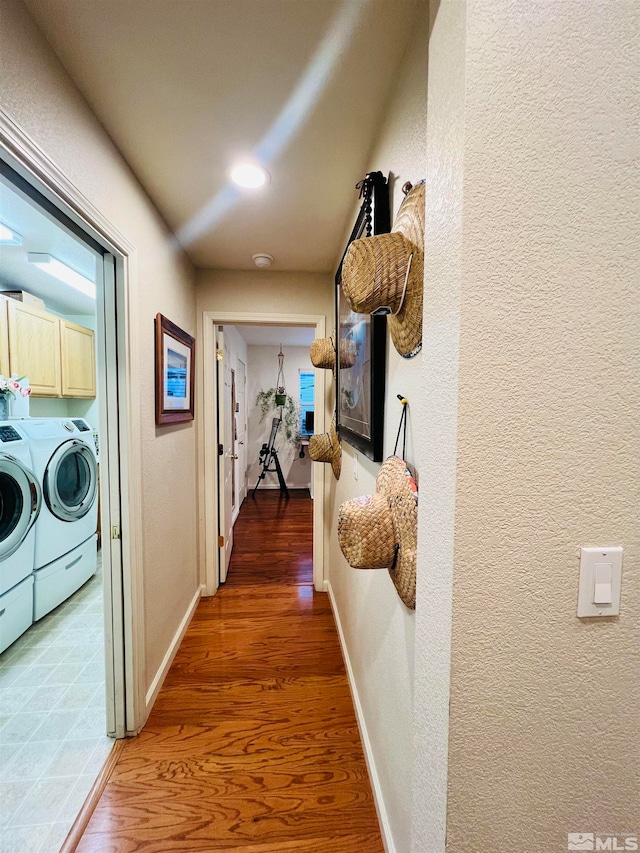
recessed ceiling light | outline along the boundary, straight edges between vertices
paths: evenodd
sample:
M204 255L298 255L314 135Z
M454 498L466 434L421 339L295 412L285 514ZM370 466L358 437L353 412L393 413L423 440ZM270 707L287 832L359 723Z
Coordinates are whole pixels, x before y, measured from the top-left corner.
M255 189L264 185L270 178L269 173L262 167L254 163L244 162L246 163L240 163L233 167L231 171L231 178L234 183L243 188Z
M95 299L96 295L96 288L95 283L72 268L47 253L30 253L28 255L28 261L54 277L92 298Z
M0 224L0 245L22 245L22 237L9 227L1 223Z

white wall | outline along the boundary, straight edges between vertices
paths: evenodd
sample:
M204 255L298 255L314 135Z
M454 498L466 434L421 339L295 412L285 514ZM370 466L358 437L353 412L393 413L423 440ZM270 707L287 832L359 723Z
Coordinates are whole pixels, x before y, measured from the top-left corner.
M191 334L196 334L194 272L156 211L40 33L20 0L0 0L0 98L3 110L28 134L84 195L137 249L132 261L132 282L138 305L138 326L130 331L140 342L140 388L139 413L141 421L143 500L145 683L150 686L198 587L196 552L196 508L195 431L193 423L161 428L154 426L154 315L160 311Z
M64 398L51 398L29 397L30 417L82 417L96 430L99 426L99 403L97 398L76 398L72 399Z
M278 359L279 347L249 345L248 350L248 392L247 396L249 436L248 451L248 489L254 488L262 468L258 463L258 456L263 443L268 442L273 418L277 416L277 410L270 411L261 422L260 407L256 405L256 398L259 391L275 387L278 370ZM281 425L276 443L279 460L288 488L309 488L311 483L311 461L307 451L303 460L299 458L299 447L287 441L284 434L284 425ZM282 350L284 354L284 369L286 392L297 402L299 394L299 370L314 371L309 356L309 348L303 347L284 346ZM269 472L261 483L260 488L267 486L279 488L277 474Z
M416 654L416 773L412 849L417 853L444 851L444 834L434 835L433 793L441 806L447 733L441 722L448 631L441 613L452 612L447 852L566 850L568 832L639 832L640 799L637 766L640 718L639 641L640 396L639 179L636 161L638 105L638 16L636 4L496 0L490 3L441 0L430 41L427 196L425 401L417 425L430 456L447 520L435 500L421 501ZM576 616L579 546L620 545L625 547L620 617L580 620Z
M329 579L361 707L370 759L374 765L390 849L405 853L410 847L411 813L410 781L412 764L414 643L415 613L407 609L398 596L387 571L358 571L348 566L337 543L337 515L340 504L347 499L374 491L379 466L358 453L358 480L354 481L354 449L343 441L342 475L339 482L331 486L329 522ZM407 51L379 138L363 172L377 170L391 174L392 214L396 213L403 198L401 187L407 180L416 183L425 176L426 86L428 20L426 7L415 22L413 39ZM423 472L419 436L415 429L413 411L420 398L420 356L407 361L398 355L387 332L387 346L384 457L392 454L402 408L396 395L400 393L409 399L407 459Z
M333 328L334 317L333 274L286 272L274 270L223 270L203 269L196 271L198 310L199 317L203 311L276 313L310 315L324 314L327 319L327 328Z

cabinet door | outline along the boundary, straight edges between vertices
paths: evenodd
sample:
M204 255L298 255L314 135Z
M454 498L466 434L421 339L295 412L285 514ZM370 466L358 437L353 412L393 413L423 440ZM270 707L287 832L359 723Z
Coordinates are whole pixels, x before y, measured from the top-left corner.
M28 377L33 396L61 396L60 356L60 326L59 319L36 308L13 300L8 300L9 348L10 372Z
M60 319L61 335L61 354L62 396L69 397L96 397L95 356L94 332L90 329Z
M9 376L9 354L8 331L8 317L7 298L0 296L0 374L4 376Z

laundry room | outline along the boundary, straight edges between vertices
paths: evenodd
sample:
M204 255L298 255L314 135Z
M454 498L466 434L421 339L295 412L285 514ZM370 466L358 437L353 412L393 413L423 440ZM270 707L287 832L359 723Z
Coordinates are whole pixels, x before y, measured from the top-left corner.
M0 778L8 796L25 812L25 826L36 825L53 836L65 837L112 743L107 737L104 650L104 613L99 512L100 466L96 369L97 293L102 272L102 256L75 229L22 182L0 175L0 748L2 755Z

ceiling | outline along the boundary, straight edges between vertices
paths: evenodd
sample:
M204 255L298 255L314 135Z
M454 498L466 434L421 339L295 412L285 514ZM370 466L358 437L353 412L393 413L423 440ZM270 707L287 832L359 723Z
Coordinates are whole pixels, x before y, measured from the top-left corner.
M97 302L28 262L27 257L28 252L47 253L66 264L92 281L96 281L96 255L58 223L28 200L2 177L0 181L0 222L11 228L22 237L22 246L0 245L0 291L13 290L24 290L44 300L46 309L67 316L95 314Z
M266 252L274 256L273 270L332 272L357 202L356 183L362 178L419 6L427 0L128 0L24 0L50 44L197 267L252 269L252 253ZM260 191L233 191L227 178L230 165L246 154L264 163L272 178Z
M246 325L235 325L236 329L248 345L275 346L300 346L309 347L315 338L315 327L294 326Z

